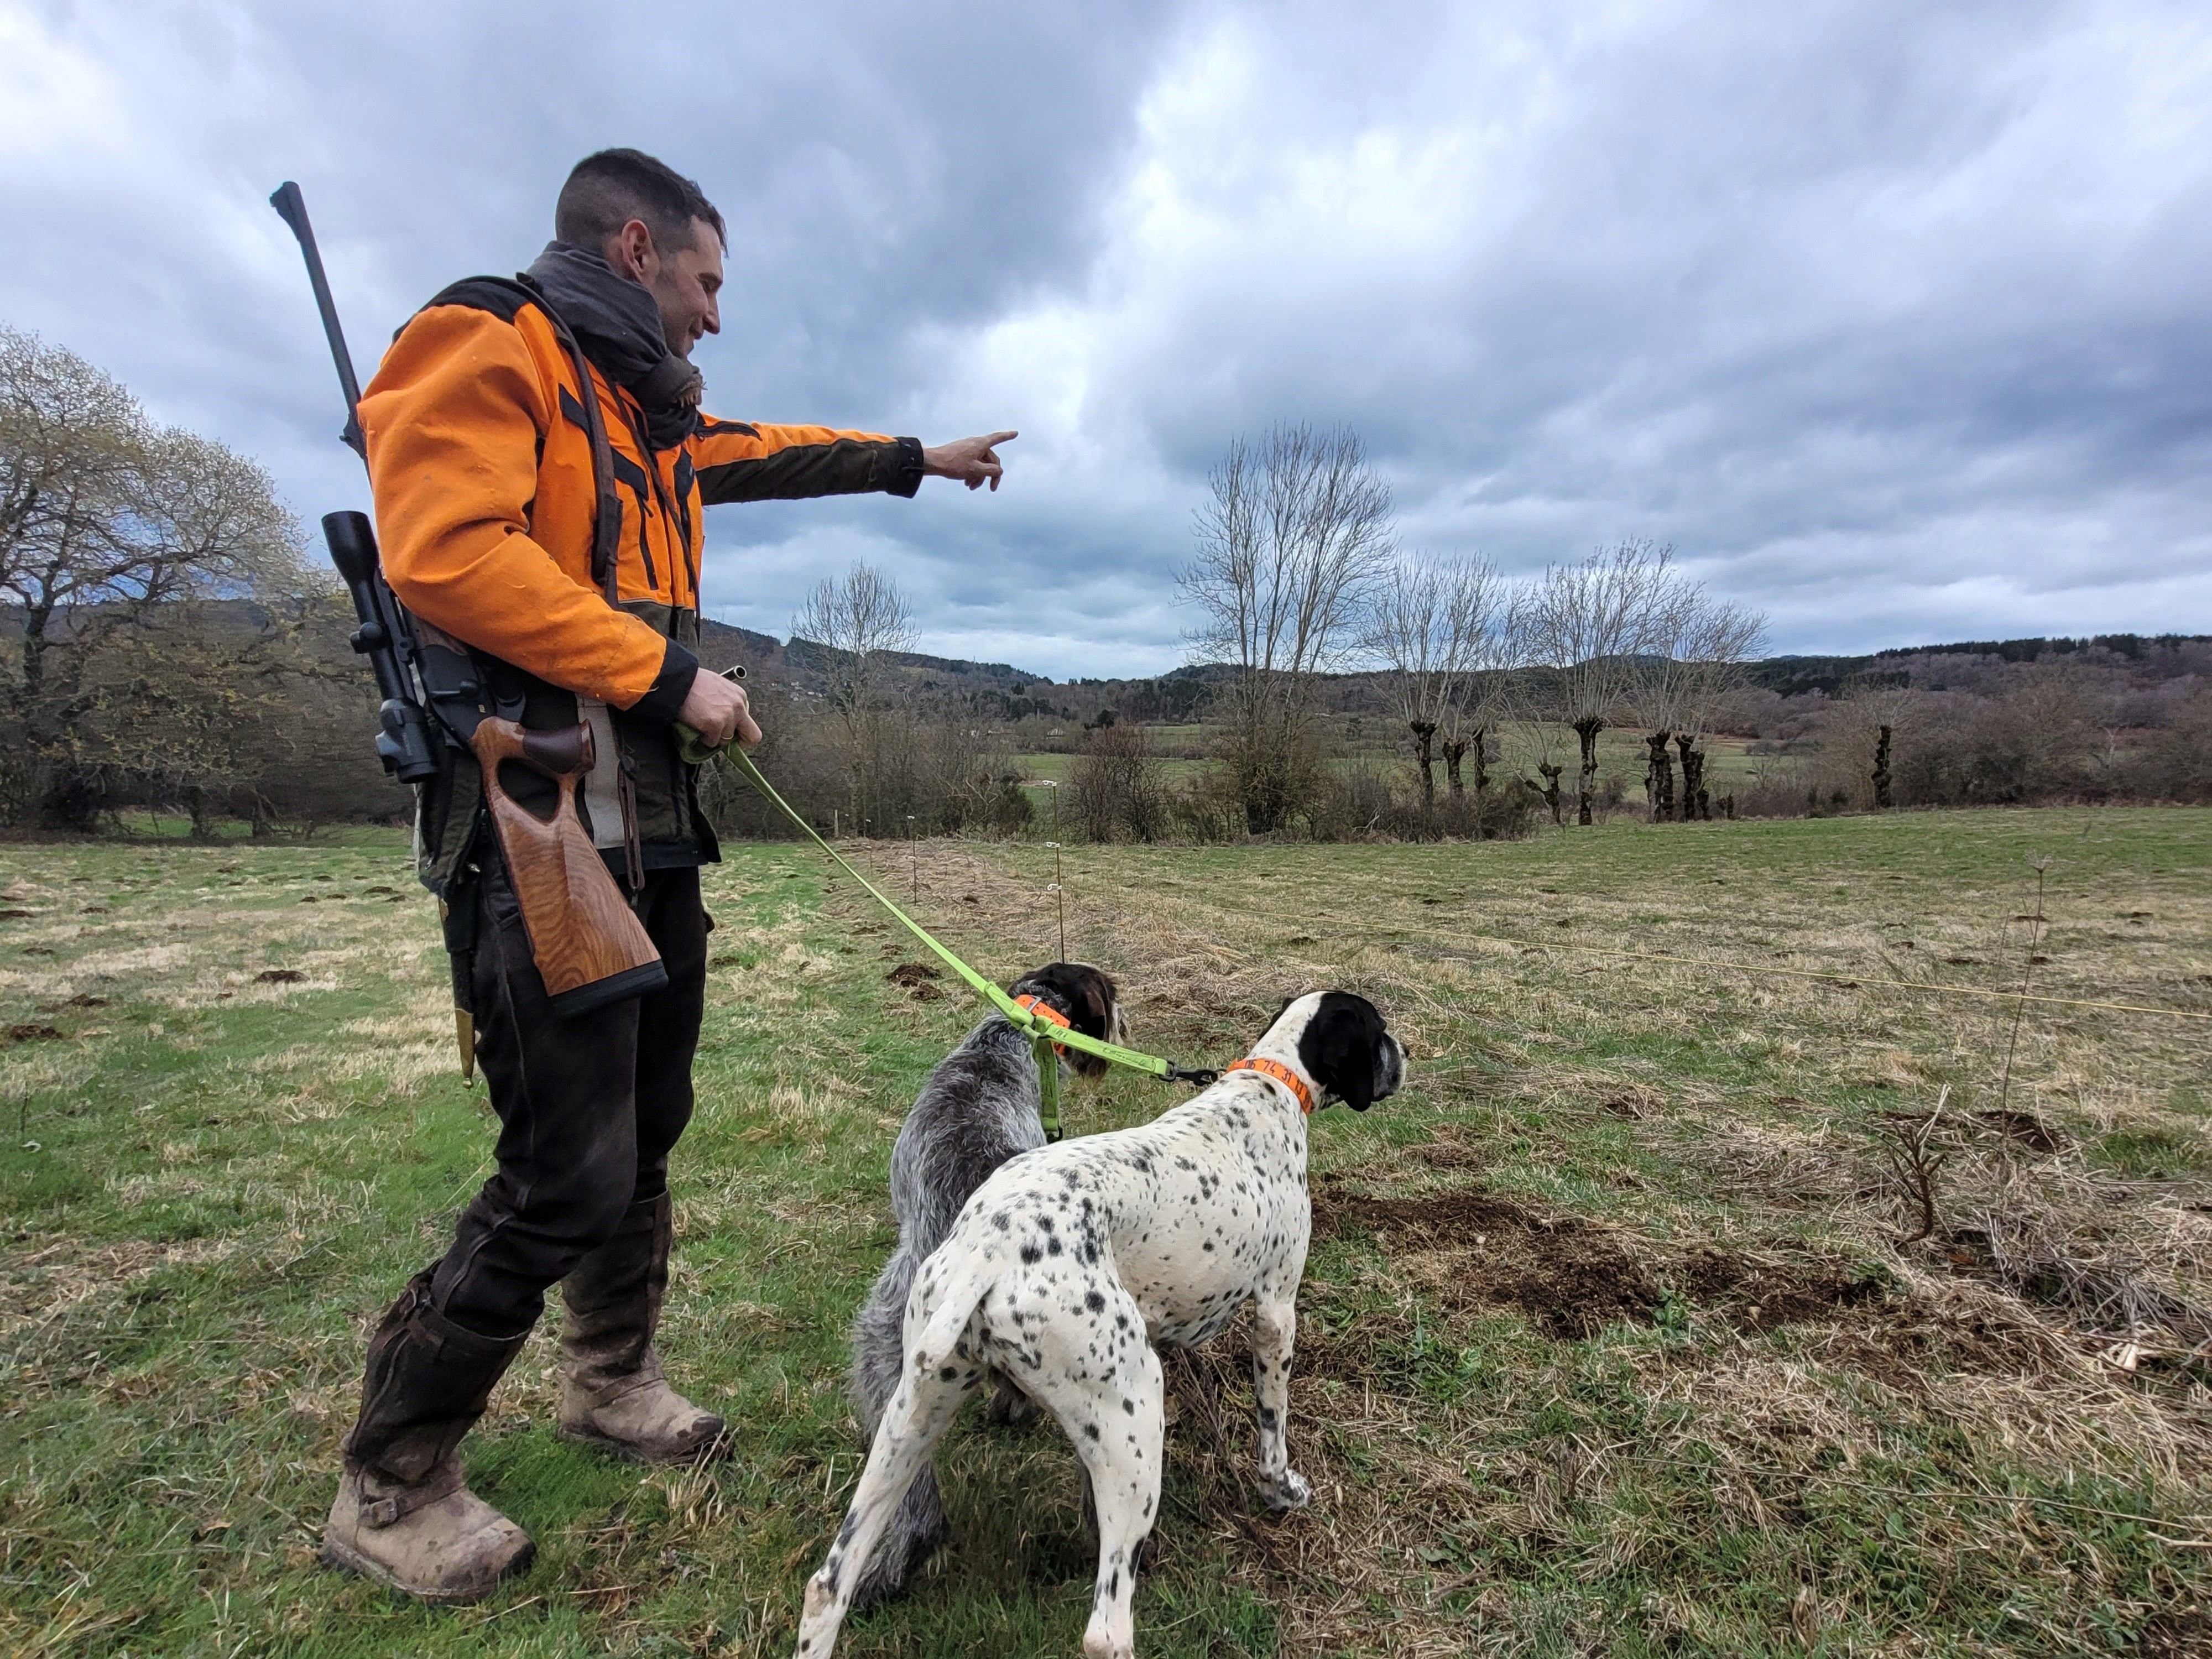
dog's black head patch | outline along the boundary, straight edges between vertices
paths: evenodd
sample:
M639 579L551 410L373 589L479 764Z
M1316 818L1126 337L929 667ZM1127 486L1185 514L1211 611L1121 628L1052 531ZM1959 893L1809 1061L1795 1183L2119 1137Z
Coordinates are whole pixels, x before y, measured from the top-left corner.
M1328 1095L1334 1096L1360 1112L1395 1091L1403 1078L1403 1048L1388 1030L1381 1012L1365 998L1346 991L1320 993L1318 1006L1298 1037L1299 1062Z
M1074 1030L1101 1041L1120 1042L1126 1032L1115 983L1103 971L1087 964L1055 962L1026 975L1011 988L1013 996L1035 995L1066 1017ZM1097 1077L1107 1071L1108 1061L1073 1048L1066 1053L1066 1059L1082 1076Z

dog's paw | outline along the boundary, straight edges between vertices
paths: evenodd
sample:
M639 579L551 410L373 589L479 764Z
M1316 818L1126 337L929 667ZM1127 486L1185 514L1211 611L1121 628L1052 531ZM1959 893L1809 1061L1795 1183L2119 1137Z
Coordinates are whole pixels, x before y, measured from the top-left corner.
M1261 1488L1263 1498L1269 1510L1279 1512L1303 1508L1310 1503L1311 1497L1310 1486L1304 1477L1294 1470L1286 1469L1279 1480L1269 1481L1263 1479Z

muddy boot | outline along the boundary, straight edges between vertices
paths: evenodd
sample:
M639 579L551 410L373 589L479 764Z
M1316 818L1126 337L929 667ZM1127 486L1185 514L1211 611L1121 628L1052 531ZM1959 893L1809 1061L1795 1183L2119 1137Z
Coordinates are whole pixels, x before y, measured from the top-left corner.
M685 1462L727 1452L725 1420L691 1404L666 1384L653 1340L665 1297L672 1226L671 1201L666 1194L633 1204L615 1235L586 1258L562 1284L564 1304L559 1433L564 1437L640 1463Z
M468 1602L486 1595L501 1577L528 1565L535 1548L525 1532L468 1491L458 1455L459 1441L484 1410L491 1390L527 1337L489 1339L457 1326L431 1308L428 1269L414 1279L370 1340L361 1415L343 1444L344 1476L326 1524L322 1559L428 1602Z

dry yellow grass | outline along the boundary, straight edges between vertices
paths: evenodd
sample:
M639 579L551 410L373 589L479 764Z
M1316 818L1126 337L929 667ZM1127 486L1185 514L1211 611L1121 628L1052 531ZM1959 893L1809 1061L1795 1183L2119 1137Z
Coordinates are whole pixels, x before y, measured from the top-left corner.
M1986 989L2017 986L2029 952L2034 858L2051 857L2037 988L2212 1012L2212 813L1975 814L1571 832L1509 846L1070 849L1067 949L1122 978L1140 1045L1194 1064L1231 1059L1290 992L1334 982L1376 997L1413 1050L1410 1086L1370 1114L1314 1120L1316 1242L1303 1302L1291 1435L1318 1501L1280 1522L1253 1512L1245 1359L1231 1340L1176 1362L1167 1504L1139 1613L1148 1653L2186 1653L2212 1633L2212 1397L2194 1317L2212 1301L2205 1026L2082 1009L2029 1009L2002 1101L2010 1005L1587 954L1584 946ZM800 1583L840 1515L861 1452L841 1396L842 1327L890 1243L884 1161L914 1085L978 1012L940 982L887 979L916 949L799 848L744 846L708 878L714 947L698 1115L680 1160L672 1363L744 1425L742 1457L712 1472L641 1474L596 1462L550 1437L551 1352L534 1341L472 1445L478 1474L540 1539L539 1568L483 1608L426 1613L310 1565L368 1324L488 1169L489 1113L452 1075L441 963L427 904L404 902L397 848L14 848L0 856L15 917L1 923L0 1069L0 1648L52 1654L783 1653ZM960 1430L943 1459L960 1540L902 1605L853 1627L852 1655L1072 1651L1091 1566L1072 1460L1056 1437ZM920 914L1002 979L1060 953L1045 848L927 842L918 850ZM1916 1123L1941 1152L1938 1230L1916 1244L1883 1150ZM1181 1092L1123 1075L1066 1103L1079 1132L1144 1117ZM861 853L904 900L914 866L887 847Z

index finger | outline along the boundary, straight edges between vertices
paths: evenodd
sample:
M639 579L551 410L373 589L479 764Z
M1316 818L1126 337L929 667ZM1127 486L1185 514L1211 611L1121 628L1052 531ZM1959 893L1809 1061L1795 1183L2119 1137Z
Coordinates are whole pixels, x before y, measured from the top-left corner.
M1018 436L1018 431L1008 430L993 434L984 439L983 442L986 448L994 447L1000 443L1015 439Z

